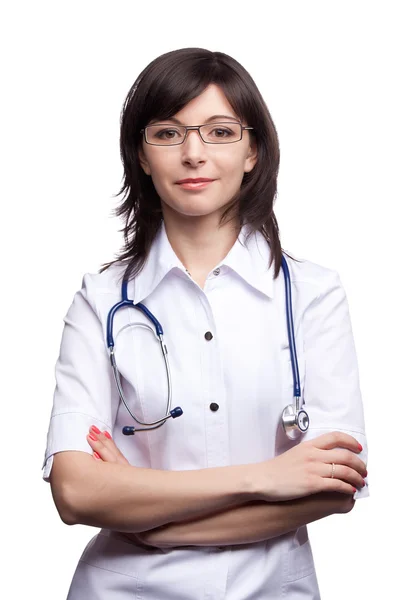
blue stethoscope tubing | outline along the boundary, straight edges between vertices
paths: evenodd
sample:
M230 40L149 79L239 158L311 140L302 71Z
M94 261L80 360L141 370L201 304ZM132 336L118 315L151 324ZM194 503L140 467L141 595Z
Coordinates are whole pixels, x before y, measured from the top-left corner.
M128 297L127 291L128 281L124 279L122 283L122 300L113 306L108 313L107 322L107 343L112 370L120 398L128 412L135 422L145 426L144 428L136 428L132 426L125 426L122 431L126 435L132 435L137 432L155 429L164 424L168 418L175 418L180 416L184 413L181 407L171 408L172 390L167 348L163 340L164 333L161 324L144 304L140 303L135 304ZM168 386L168 396L166 412L164 418L148 423L140 421L131 411L125 397L115 357L114 348L113 328L114 318L117 311L125 307L132 307L141 311L152 323L155 329L155 334L159 341L165 364ZM286 316L293 380L293 392L295 403L287 406L282 412L281 423L288 438L294 440L307 430L309 426L309 418L300 401L301 397L300 380L294 332L291 289L291 282L289 268L286 260L282 254L282 267L285 282ZM147 328L154 333L153 329L147 324L135 324L131 327L139 326Z

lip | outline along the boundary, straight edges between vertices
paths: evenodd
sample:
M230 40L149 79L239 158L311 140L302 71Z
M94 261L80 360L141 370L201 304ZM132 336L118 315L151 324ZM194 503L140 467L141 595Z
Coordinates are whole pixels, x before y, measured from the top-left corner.
M209 182L213 181L213 179L207 178L189 178L185 179L182 179L176 182L177 184L188 183L192 183Z
M190 181L183 183L179 183L178 185L183 189L195 191L205 189L211 182L212 184L213 180L202 180L204 181L196 182Z

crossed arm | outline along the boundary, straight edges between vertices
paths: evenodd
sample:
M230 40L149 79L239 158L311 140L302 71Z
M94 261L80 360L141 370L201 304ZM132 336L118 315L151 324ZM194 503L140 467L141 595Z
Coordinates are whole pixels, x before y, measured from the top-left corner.
M225 510L212 513L206 516L192 520L171 523L137 534L125 534L136 542L138 538L143 543L154 547L199 546L218 546L254 543L282 535L299 527L335 513L342 513L349 512L353 507L355 502L352 496L336 492L322 492L290 501L274 502L254 501Z
M351 511L355 502L351 494L332 491L325 491L286 501L249 500L245 498L230 505L220 504L219 508L210 505L209 510L193 510L191 517L172 518L156 525L157 519L151 519L144 531L136 526L134 530L120 532L137 543L157 547L198 546L219 546L255 543L282 535L301 526L336 513L345 513ZM100 464L118 462L129 464L108 434L104 435L94 429L98 441L87 438L90 445L97 450ZM194 488L190 497L192 502L196 502L196 492ZM205 470L202 476L207 478L213 470ZM179 495L181 503L186 505L184 496ZM204 486L200 485L198 492L199 495ZM213 479L211 488L217 486ZM190 513L182 507L181 512ZM115 526L110 528L119 530L119 526ZM249 468L245 465L246 473ZM235 467L240 470L244 467Z

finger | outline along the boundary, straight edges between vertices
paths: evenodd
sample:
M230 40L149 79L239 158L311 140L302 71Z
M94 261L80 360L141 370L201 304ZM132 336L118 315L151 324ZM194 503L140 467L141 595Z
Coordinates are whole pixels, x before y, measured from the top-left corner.
M352 436L343 432L338 431L334 431L322 435L310 441L311 444L320 449L331 449L339 447L346 448L354 452L358 453L362 451L362 447L356 439Z
M115 450L115 446L104 443L109 441L104 436L95 434L92 432L85 436L91 448L98 453L103 461L108 462L117 462L117 455Z
M332 473L334 478L353 485L360 489L365 486L365 482L362 476L356 471L350 467L335 463L333 468L331 464L320 464L318 469L319 473L322 477L328 478L332 478Z
M107 444L107 440L110 440L111 444L114 446L116 451L119 452L119 450L111 436L107 430L101 431L95 426L93 425L89 428L89 432L93 433L96 436L105 444ZM110 443L109 445L108 443L109 447L111 447Z
M318 458L323 462L328 464L331 463L339 464L348 466L358 472L361 476L366 477L367 473L366 466L364 462L353 452L345 449L336 448L331 450L317 450Z
M352 495L358 490L350 484L343 481L339 479L328 477L322 477L321 480L321 491L334 491Z
M102 437L100 429L98 429L95 425L91 425L89 429L89 434L90 432L95 439L96 440L91 440L93 441L99 440L104 442L104 440ZM98 459L103 460L102 456L97 452L95 450L93 453L94 458ZM91 441L90 436L88 441Z
M89 431L92 431L97 434L100 434L101 432L99 428L92 424L90 428L89 427Z
M117 460L118 463L123 464L130 464L129 462L123 454L115 443L112 437L106 429L103 433L106 438L105 444L111 445L112 444L116 454Z
M108 440L112 440L111 436L110 435L106 430L102 432L96 426L92 425L89 429L89 432L99 439L104 443Z
M93 433L97 436L104 442L104 437L110 440L112 439L111 435L105 429L103 432L94 425L91 425L90 429L89 427L89 432Z
M99 449L95 448L99 453L102 459L107 462L116 462L120 464L130 464L129 462L121 452L115 443L108 431L104 430L103 432L97 433L99 431L97 427L93 426L90 429L90 434L94 437L98 439L103 445ZM96 440L90 440L93 442Z

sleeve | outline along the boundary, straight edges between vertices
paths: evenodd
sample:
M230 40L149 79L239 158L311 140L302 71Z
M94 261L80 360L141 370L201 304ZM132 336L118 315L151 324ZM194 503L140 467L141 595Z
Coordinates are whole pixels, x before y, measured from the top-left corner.
M303 321L304 351L305 355L304 406L310 417L310 427L302 437L301 443L331 431L342 431L354 437L364 447L358 456L367 464L368 449L365 431L364 414L359 379L358 364L347 298L337 271L330 270L326 282L318 296L311 302L304 312ZM358 499L369 496L368 479L366 479L366 485L354 494L354 498Z
M55 368L56 383L43 466L43 479L48 482L55 452L71 450L93 453L86 439L89 428L94 423L99 429L111 431L112 423L112 395L115 394L113 375L102 330L101 321L95 307L95 294L92 275L84 274L82 288L75 295L72 303L65 317L59 355Z

